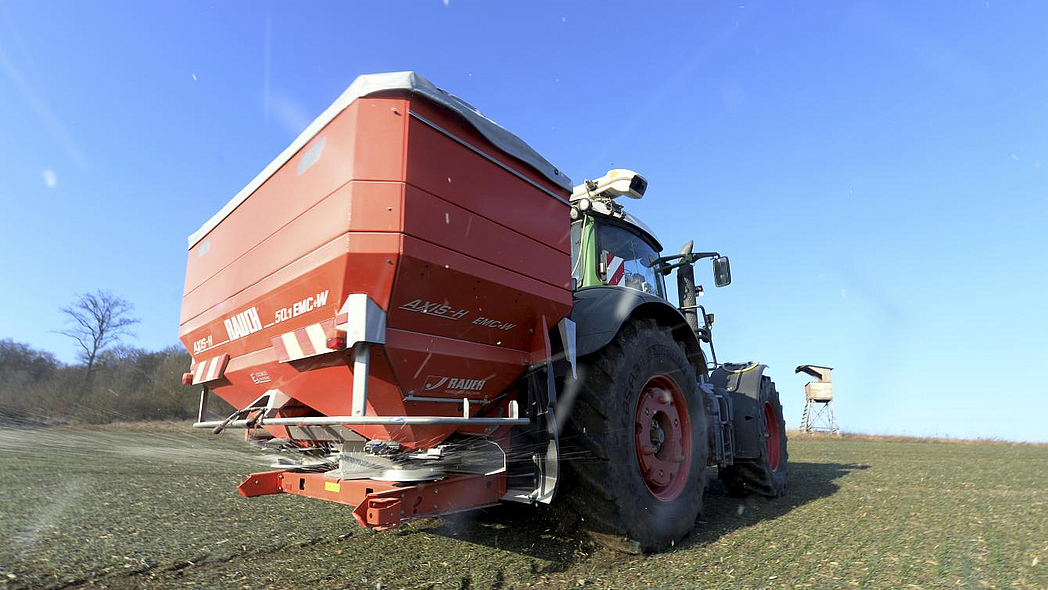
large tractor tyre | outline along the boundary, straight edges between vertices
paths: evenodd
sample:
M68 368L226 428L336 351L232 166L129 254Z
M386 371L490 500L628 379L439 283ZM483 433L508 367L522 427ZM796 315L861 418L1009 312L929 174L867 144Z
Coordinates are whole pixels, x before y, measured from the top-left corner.
M781 497L785 492L787 483L788 457L786 428L778 393L772 380L765 375L762 379L758 398L761 433L765 440L761 456L755 460L740 460L733 465L721 468L719 477L732 495L740 497L755 494L771 498Z
M694 368L680 344L673 339L670 331L651 320L628 321L615 339L603 349L580 360L577 380L567 386L565 400L574 393L574 403L567 418L562 442L566 447L567 499L583 520L584 526L600 534L629 537L642 552L659 551L677 542L691 531L701 509L706 480L708 449L706 418Z

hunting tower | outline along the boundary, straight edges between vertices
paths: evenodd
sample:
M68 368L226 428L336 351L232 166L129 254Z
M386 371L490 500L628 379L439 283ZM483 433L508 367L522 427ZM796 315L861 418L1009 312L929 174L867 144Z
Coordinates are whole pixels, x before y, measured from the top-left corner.
M816 380L805 384L806 401L802 421L802 429L806 432L824 431L839 435L840 431L834 410L831 373L833 368L816 365L802 365L795 368L795 373L803 372L812 376Z

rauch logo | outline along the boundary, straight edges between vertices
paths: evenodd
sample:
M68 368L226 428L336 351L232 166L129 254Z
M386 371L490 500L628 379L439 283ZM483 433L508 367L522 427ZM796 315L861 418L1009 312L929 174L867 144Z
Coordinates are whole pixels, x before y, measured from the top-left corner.
M262 326L256 308L252 307L225 320L224 325L227 331L230 341L234 340L261 330Z

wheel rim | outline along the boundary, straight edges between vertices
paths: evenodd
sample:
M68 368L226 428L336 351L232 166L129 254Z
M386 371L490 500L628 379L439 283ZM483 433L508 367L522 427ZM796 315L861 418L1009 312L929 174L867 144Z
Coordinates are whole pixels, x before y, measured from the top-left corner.
M692 446L690 421L687 404L675 381L665 375L655 375L645 384L638 400L635 418L635 444L638 469L648 490L659 500L670 501L679 496L685 486L690 468Z
M774 471L779 470L780 458L780 430L778 418L774 408L770 402L766 402L764 405L765 423L768 430L768 436L766 440L766 451L770 468Z

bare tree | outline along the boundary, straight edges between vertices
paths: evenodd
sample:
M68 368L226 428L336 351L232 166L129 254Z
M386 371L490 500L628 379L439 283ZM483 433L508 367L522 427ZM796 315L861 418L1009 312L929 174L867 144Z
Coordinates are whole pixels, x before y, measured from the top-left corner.
M76 341L81 349L77 355L86 365L83 394L89 383L99 354L109 346L118 342L122 337L134 335L129 328L140 321L132 315L133 307L131 303L107 290L98 290L93 293L86 293L79 295L75 303L60 309L67 317L68 327L58 333L68 336Z

